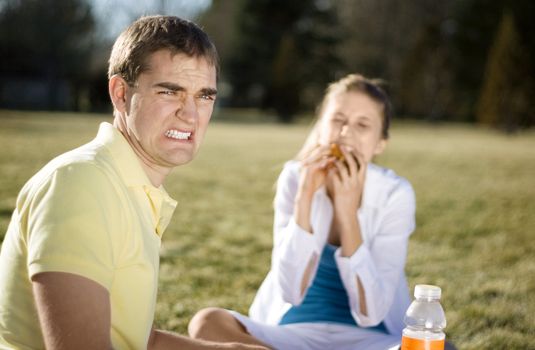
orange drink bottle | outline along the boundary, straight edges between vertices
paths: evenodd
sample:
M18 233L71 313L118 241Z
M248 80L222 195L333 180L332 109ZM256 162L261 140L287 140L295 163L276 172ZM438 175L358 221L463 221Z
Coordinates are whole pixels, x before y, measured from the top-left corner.
M443 330L446 326L446 320L444 311L440 303L441 291L440 287L429 285L416 285L414 292L415 299L411 304L407 310L404 320L406 326L403 331L401 347L401 350L444 350L445 340L445 334Z

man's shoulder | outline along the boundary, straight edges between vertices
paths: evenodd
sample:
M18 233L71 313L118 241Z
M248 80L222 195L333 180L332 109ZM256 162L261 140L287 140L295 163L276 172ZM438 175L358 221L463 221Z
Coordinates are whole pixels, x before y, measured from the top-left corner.
M37 172L24 186L22 192L34 192L55 185L57 185L63 188L82 186L96 190L103 190L106 188L115 186L120 179L114 167L112 159L105 148L97 144L91 142L75 149L62 154L53 159Z

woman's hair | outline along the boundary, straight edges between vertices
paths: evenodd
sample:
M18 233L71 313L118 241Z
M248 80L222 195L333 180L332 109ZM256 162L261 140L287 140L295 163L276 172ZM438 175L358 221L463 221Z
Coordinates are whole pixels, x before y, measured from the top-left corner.
M330 84L327 88L322 101L318 107L316 120L312 129L303 146L297 155L295 159L302 159L317 145L319 136L319 129L324 109L328 102L332 97L342 93L353 92L359 92L366 95L383 107L382 137L388 140L390 123L392 116L392 106L388 96L381 86L384 81L377 79L370 79L358 74L350 74Z
M189 57L203 58L219 71L218 55L215 47L205 32L192 22L173 16L146 16L137 20L121 33L114 45L109 59L108 78L118 73L131 87L135 84L140 74L148 69L148 58L155 52L161 50L168 50L173 54L183 54Z

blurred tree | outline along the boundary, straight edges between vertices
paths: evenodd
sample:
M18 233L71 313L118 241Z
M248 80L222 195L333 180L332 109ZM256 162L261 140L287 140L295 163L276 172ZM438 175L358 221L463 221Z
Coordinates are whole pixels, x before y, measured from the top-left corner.
M535 10L535 2L530 0L499 0L490 2L486 0L414 0L406 3L393 0L307 0L297 3L279 0L246 0L230 2L215 0L208 17L217 18L215 37L223 37L223 74L229 81L233 90L231 104L235 106L259 106L276 109L281 119L288 119L300 107L312 107L320 99L325 83L350 72L359 72L368 76L384 78L398 114L430 120L476 121L476 106L484 84L486 64L503 13L508 9L514 17L519 41L525 53L524 63L516 65L523 73L522 86L533 90L535 75L535 22L531 19ZM227 27L233 21L237 22L236 31Z
M453 49L451 67L455 75L455 98L457 107L454 113L462 120L475 121L475 101L477 101L483 78L486 59L495 33L507 0L488 1L484 0L468 0L457 2L454 15L457 27L452 40Z
M233 43L235 39L237 28L234 24L238 16L238 12L242 6L239 1L228 1L214 0L210 8L199 16L198 22L207 33L216 46L220 59L222 67L218 86L218 97L217 101L218 106L228 106L230 97L232 90L229 81L229 71L225 68L233 54Z
M395 77L401 63L400 58L410 49L413 39L422 23L425 16L425 8L420 0L403 3L395 0L337 0L336 4L347 39L346 44L341 47L341 53L348 71L361 73L367 76L380 78L390 81Z
M209 35L211 39L217 47L218 53L222 62L227 62L227 58L231 57L232 51L232 42L236 33L236 27L232 24L236 22L241 5L239 1L227 1L215 0L209 9L201 14L198 19L198 22ZM222 71L222 75L226 75L226 71Z
M445 21L442 17L436 17L421 28L414 45L404 58L403 65L398 77L402 87L397 92L396 101L400 110L407 111L413 117L417 117L433 121L448 119L455 112L451 109L455 95L453 67L451 65L452 60L448 34L444 31Z
M347 67L351 71L386 80L397 114L436 120L444 118L449 113L452 97L453 69L451 65L450 43L452 35L455 31L455 22L451 19L456 0L446 0L438 2L433 0L415 0L408 2L401 2L394 0L340 0L336 3L347 33L347 45L342 46L342 56Z
M432 121L443 120L449 118L453 112L451 108L455 93L452 60L451 38L456 29L451 17L453 1L447 1L431 4L422 1L421 8L411 10L412 16L418 18L414 20L412 29L413 35L410 46L399 55L400 64L394 72L396 95L394 100L400 111L411 116L426 119Z
M489 73L497 63L490 63L499 61L503 62L504 57L511 55L511 51L523 51L522 55L513 54L516 58L509 60L508 64L504 63L501 69L510 64L516 65L515 73L509 72L521 80L515 83L522 85L522 89L529 89L535 85L535 76L532 63L535 58L535 43L533 39L535 28L532 18L535 8L533 1L529 0L500 0L491 2L483 0L458 1L456 15L458 29L455 34L453 42L455 53L452 67L455 69L456 79L455 85L456 91L457 113L463 120L476 121L476 116L481 117L481 99L483 90L489 89L500 80L495 73ZM504 13L509 13L516 23L512 26L504 18ZM503 95L511 93L515 96L519 96L517 92L510 92L502 91ZM502 88L513 88L510 84ZM498 79L493 82L488 81L489 76L491 80ZM497 55L503 58L491 58ZM511 63L519 60L524 62ZM494 118L489 115L485 118ZM521 114L529 113L527 110ZM512 75L507 79L513 79Z
M342 65L336 48L341 41L342 34L337 24L337 13L330 0L306 0L297 2L281 0L243 0L237 20L237 34L235 38L235 47L225 68L228 72L228 78L233 87L232 104L236 106L260 106L265 109L274 108L281 121L289 123L302 105L309 107L318 103L326 83L333 79L335 70Z
M0 68L0 76L7 76L46 80L48 95L48 109L65 108L65 102L61 101L59 94L61 82L68 81L72 92L73 100L68 103L73 109L78 109L83 87L87 79L93 39L94 21L90 7L84 0L5 0L0 12L0 60L2 64Z
M535 117L533 97L534 93L533 79L525 76L526 71L532 71L528 53L521 40L515 22L513 14L509 11L504 13L493 44L489 53L484 80L476 111L478 123L500 127L510 133L521 127L528 127L534 125Z

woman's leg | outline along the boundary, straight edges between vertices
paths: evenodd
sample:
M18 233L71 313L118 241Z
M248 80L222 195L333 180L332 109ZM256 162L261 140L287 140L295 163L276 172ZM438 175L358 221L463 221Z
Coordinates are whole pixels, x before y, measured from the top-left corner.
M211 308L203 309L194 315L188 326L188 332L190 336L195 339L199 339L223 342L238 342L246 344L250 344L268 346L248 333L244 326L225 309L217 308Z

